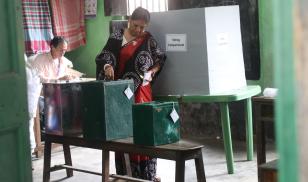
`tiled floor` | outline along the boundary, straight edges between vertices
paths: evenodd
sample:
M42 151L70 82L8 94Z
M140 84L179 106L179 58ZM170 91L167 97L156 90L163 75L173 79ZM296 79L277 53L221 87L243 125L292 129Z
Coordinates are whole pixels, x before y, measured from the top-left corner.
M193 139L205 145L203 151L203 157L207 182L257 182L257 175L256 152L255 152L253 161L247 161L246 158L245 142L233 142L234 158L235 162L234 165L235 173L231 175L227 173L227 170L222 140ZM76 167L98 172L101 172L101 162L102 154L100 150L89 149L72 146L71 150L73 165ZM67 182L100 182L102 177L98 176L74 171L74 176L70 178L65 178L66 175L65 170L54 172L51 173L51 181L56 182L64 181ZM158 158L157 175L161 177L162 182L173 182L175 175L175 162L167 160L159 159ZM43 158L33 161L33 182L42 182L43 162ZM185 181L190 182L198 181L196 179L194 160L186 161L185 168ZM53 152L52 155L51 165L58 164L64 164L63 152L59 149ZM267 155L268 159L273 159L277 157L272 143L268 148ZM114 156L111 152L111 158L110 173L115 173L114 160Z

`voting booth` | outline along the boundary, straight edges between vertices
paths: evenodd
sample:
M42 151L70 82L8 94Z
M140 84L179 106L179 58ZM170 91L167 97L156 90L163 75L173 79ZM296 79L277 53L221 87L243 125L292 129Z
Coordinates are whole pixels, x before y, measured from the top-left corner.
M222 6L220 7L214 7L187 9L155 13L151 13L151 19L148 29L157 41L162 49L166 52L167 58L165 65L154 85L153 90L153 95L178 95L187 94L192 95L217 94L227 91L241 88L246 86L241 36L239 6Z

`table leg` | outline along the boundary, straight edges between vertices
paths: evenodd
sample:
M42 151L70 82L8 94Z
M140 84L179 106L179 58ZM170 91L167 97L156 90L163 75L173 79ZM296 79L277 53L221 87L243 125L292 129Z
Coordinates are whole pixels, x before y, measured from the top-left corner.
M45 138L44 154L44 159L43 176L43 182L49 182L50 180L50 170L51 154L51 142L46 139Z
M107 150L102 150L102 181L104 182L108 182L109 180L109 159L110 161L109 156L109 151Z
M130 158L128 153L123 153L124 157L124 160L123 160L125 164L124 167L125 165L125 170L127 175L130 177L132 177L132 173L131 169Z
M224 102L223 101L220 105L221 118L223 134L224 145L226 158L228 171L229 174L233 174L234 172L233 157L233 153L231 135L230 125L229 112L228 103Z
M253 134L252 117L252 107L251 98L247 98L245 101L245 105L246 121L246 138L247 156L247 160L249 161L253 160Z
M64 154L65 164L71 166L72 166L72 161L71 156L70 149L69 145L65 144L63 144L63 148ZM73 170L71 169L66 169L67 177L72 177L73 175Z
M257 150L257 159L258 177L258 181L261 181L262 176L261 174L262 170L259 167L261 164L266 162L266 151L265 128L265 123L262 121L261 116L261 104L257 102L255 102L254 107L254 120L256 123L256 138L257 146L256 144Z
M202 150L200 149L198 153L198 157L196 158L195 159L195 164L197 177L197 181L200 182L206 182L206 179L204 169L204 165L202 155Z
M184 182L185 180L185 160L183 156L179 155L177 155L176 160L176 167L175 178L175 182Z

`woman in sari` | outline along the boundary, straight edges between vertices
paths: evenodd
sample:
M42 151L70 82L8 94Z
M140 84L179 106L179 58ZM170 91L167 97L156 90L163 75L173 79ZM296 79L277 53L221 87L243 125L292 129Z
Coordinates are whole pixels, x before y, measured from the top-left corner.
M128 28L121 30L117 30L111 34L105 46L101 52L96 58L97 71L96 77L100 80L134 79L135 88L135 103L149 102L152 101L152 93L151 84L161 69L166 58L165 54L160 49L157 44L157 43L149 32L144 31L150 20L150 13L145 9L140 7L135 9L128 21ZM135 154L131 154L130 158L133 177L154 181L157 181L156 174L156 158ZM124 175L125 171L123 168L122 155L116 152L115 157L117 174L121 174Z

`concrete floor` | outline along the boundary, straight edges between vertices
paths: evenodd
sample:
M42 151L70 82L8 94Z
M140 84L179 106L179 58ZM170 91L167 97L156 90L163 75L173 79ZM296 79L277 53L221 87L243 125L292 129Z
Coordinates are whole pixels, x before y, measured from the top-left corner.
M203 150L203 157L207 182L257 182L257 175L256 152L254 154L254 161L247 161L246 158L245 142L233 142L234 158L235 163L234 164L235 173L231 175L227 173L227 169L223 147L223 143L221 139L215 140L195 138L194 140L201 143L205 146ZM101 151L97 150L77 147L72 146L71 149L73 165L75 167L98 172L101 172ZM101 178L100 176L74 171L74 176L70 178L65 178L66 175L65 170L62 170L51 173L51 181L54 182L100 182ZM162 182L173 182L175 178L175 162L167 160L159 159L158 158L157 175L161 177ZM41 158L33 161L33 182L42 182L43 162L43 158ZM185 181L190 182L198 181L196 179L194 160L186 161L185 168ZM61 147L54 149L52 154L51 165L59 164L63 164L64 162L63 152L61 151ZM269 160L277 158L273 144L268 144L267 157ZM110 173L115 173L114 160L114 154L111 152Z

